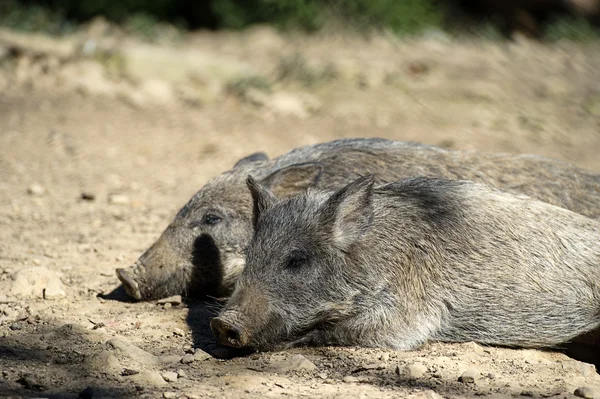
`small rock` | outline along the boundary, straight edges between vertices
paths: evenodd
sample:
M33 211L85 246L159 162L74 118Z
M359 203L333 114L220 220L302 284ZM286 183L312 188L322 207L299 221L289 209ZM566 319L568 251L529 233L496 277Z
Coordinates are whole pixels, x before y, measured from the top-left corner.
M574 393L575 396L586 399L593 399L595 398L595 394L593 390L589 387L580 387L575 390Z
M168 303L169 303L174 306L178 306L182 303L182 299L181 295L176 295L161 299L160 298L157 302L158 305L164 305Z
M126 374L118 360L114 355L114 354L107 350L104 350L99 353L86 359L88 369L96 370L102 374L113 375L132 375L130 374Z
M178 368L177 373L178 378L184 378L188 375L187 374L183 369L179 369Z
M108 349L116 350L117 351L137 362L144 365L158 365L160 361L158 357L126 341L114 338L106 342L106 345Z
M186 335L185 334L183 330L179 328L174 328L173 331L173 335L176 336L182 337Z
M163 305L163 309L170 309L172 306L172 304L170 303L166 303Z
M459 377L458 381L464 383L468 384L469 383L474 383L476 379L479 375L480 374L477 370L473 369L468 369Z
M359 378L352 376L347 376L343 377L343 382L350 383L357 383L359 382Z
M195 359L194 360L194 355L191 354L187 354L183 356L180 361L183 364L189 364L193 363Z
M390 356L389 353L383 353L380 357L379 359L384 362L390 361L389 360Z
M210 354L200 349L196 349L194 353L194 360L197 361L203 361L210 358L211 356Z
M88 387L82 391L78 394L78 398L81 399L92 399L94 395L94 391L93 388L89 387Z
M417 379L423 377L428 370L427 366L421 363L415 363L407 365L405 370L407 375L411 378L413 378Z
M163 395L164 398L167 399L173 399L177 397L177 394L174 392L164 392Z
M27 192L29 195L36 196L40 196L44 195L46 191L44 187L37 183L34 183L28 187Z
M163 378L158 372L154 371L143 371L138 374L131 376L132 381L136 384L141 386L145 386L149 385L151 386L158 387L163 386L167 384Z
M277 372L298 371L302 370L311 371L317 369L316 365L302 355L298 354L282 361L277 362L273 364L268 368L270 371Z
M169 371L161 373L162 378L166 381L169 382L173 382L177 381L178 375L176 372L172 372Z
M110 204L119 205L126 205L130 203L130 201L129 197L123 194L112 194L108 196L108 201Z
M535 396L533 392L528 390L525 390L520 393L520 396L529 397L533 397Z
M85 201L94 201L95 199L95 195L92 193L86 192L82 192L80 198Z
M545 397L552 397L556 396L561 395L568 391L567 387L563 385L561 385L540 393L540 396Z
M125 368L122 371L121 375L124 376L129 376L139 374L139 371L133 369Z

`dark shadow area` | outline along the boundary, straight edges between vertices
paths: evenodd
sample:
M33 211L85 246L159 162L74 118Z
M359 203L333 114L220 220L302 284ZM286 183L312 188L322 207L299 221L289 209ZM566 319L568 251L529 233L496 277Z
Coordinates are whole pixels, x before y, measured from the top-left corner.
M223 295L220 289L223 279L223 269L220 251L213 238L208 234L204 233L196 238L193 245L192 259L192 263L194 267L190 281L187 290L187 297L201 299L206 296L213 297L219 297Z
M129 303L134 303L138 301L128 295L124 288L122 284L121 284L110 292L106 294L102 293L97 295L97 297L107 300L111 300L120 302Z
M596 372L600 374L600 329L597 329L588 333L575 338L572 342L561 346L557 350L576 360L592 364L596 367Z

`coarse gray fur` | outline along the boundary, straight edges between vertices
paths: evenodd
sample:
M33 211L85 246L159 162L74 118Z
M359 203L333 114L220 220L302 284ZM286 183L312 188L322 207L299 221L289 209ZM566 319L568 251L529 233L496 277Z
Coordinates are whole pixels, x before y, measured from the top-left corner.
M427 145L378 139L344 139L295 149L270 161L265 153L253 154L238 161L234 168L219 175L199 190L180 211L158 240L128 269L118 269L117 273L129 294L138 299L148 300L179 294L200 297L206 295L227 296L234 287L237 277L244 267L244 250L252 236L252 201L245 184L246 175L251 174L278 195L286 197L295 195L310 187L325 189L336 189L366 174L375 174L378 183L385 183L412 176L425 176L475 180L515 193L522 193L591 217L600 217L600 176L589 173L563 162L536 156L483 153L472 151L449 150Z
M429 340L454 342L475 341L480 343L521 347L551 347L600 327L600 222L561 208L523 196L516 196L474 182L427 178L410 178L376 188L372 176L366 176L333 193L313 190L294 198L279 200L267 189L249 177L248 183L254 199L256 233L247 250L246 266L227 305L210 325L222 344L240 347L250 346L262 350L297 344L330 345L350 345L412 349Z

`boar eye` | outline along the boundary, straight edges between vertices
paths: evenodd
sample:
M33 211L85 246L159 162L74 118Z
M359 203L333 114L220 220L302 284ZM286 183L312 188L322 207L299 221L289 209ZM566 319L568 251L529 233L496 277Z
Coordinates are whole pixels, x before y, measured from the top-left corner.
M189 226L192 229L198 228L204 226L216 225L222 221L221 217L213 213L207 213L200 219L195 220L190 223Z
M205 215L204 216L202 219L202 224L207 225L214 225L220 223L222 219L218 216L210 213Z
M286 264L287 268L292 269L296 269L303 266L303 265L307 263L308 259L306 255L302 253L298 252L299 253L292 253L290 257L288 259Z

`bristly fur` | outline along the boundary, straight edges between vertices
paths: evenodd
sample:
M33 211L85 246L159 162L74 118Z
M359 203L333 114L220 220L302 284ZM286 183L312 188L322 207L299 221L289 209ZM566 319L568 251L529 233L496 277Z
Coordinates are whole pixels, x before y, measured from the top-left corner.
M249 338L240 345L251 345L263 350L292 345L353 345L410 349L432 340L456 342L469 341L513 347L552 347L600 327L600 223L567 210L522 196L516 196L473 182L420 177L407 179L373 189L371 178L362 178L334 192L309 191L301 196L272 202L261 210L254 237L247 249L246 266L230 299L219 317L220 323L235 323Z

